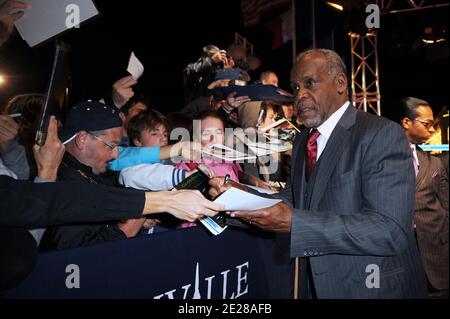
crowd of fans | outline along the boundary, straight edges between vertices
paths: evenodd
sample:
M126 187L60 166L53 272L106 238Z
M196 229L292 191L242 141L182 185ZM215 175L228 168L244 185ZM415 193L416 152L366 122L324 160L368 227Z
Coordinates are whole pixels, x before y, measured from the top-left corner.
M275 170L269 170L263 160L259 159L253 163L245 162L232 162L213 157L205 157L201 150L207 150L217 144L236 149L237 140L232 133L239 128L247 134L258 136L260 132L280 119L287 119L289 124L283 128L298 132L305 128L292 103L280 103L276 101L251 101L248 96L237 96L235 92L224 94L219 88L235 85L256 84L278 86L278 76L271 70L265 70L257 80L249 77L245 48L234 45L227 50L221 49L214 45L207 45L202 49L200 58L184 68L185 104L172 114L163 114L156 110L158 106L150 105L146 97L132 88L138 83L131 75L117 80L111 88L111 96L104 98L112 103L88 100L70 107L65 118L52 118L46 144L41 146L35 145L35 137L45 100L45 94L28 92L11 98L7 104L0 108L0 173L13 179L33 181L37 183L53 182L60 183L73 181L82 184L104 185L113 188L132 188L144 191L167 202L167 206L150 209L151 213L167 213L177 218L175 223L159 216L142 216L142 207L136 208L137 213L121 216L107 213L94 219L73 218L69 223L24 223L24 227L29 230L41 251L65 249L138 236L145 236L157 232L196 226L194 222L204 215L212 214L221 209L207 201L200 203L196 213L182 210L175 202L172 208L168 192L185 179L200 170L212 177L229 175L231 180L272 191L276 190L273 182L285 182L290 170L290 152L286 151L267 156L265 160L277 163ZM194 201L193 196L202 197L197 193L179 192L187 197L179 199L177 203L185 203ZM13 20L1 22L7 26L0 39L1 45L15 20L21 17L17 15ZM448 200L447 196L447 225L438 231L448 231ZM436 288L448 291L448 282ZM412 123L403 123L407 131ZM420 106L429 105L420 100ZM431 119L427 125L432 130ZM186 132L180 135L175 132Z

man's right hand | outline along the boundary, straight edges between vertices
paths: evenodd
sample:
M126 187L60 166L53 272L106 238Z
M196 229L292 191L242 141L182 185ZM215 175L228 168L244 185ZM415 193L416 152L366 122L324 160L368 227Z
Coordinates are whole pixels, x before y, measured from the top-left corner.
M0 115L0 152L2 152L8 149L17 137L18 134L19 126L15 120L13 119L8 115Z
M132 88L132 86L133 86L138 83L131 75L120 79L113 84L112 91L112 100L116 107L121 108L134 96L134 92Z
M220 51L215 53L211 58L212 61L217 64L217 63L224 62L222 63L227 64L228 63L227 54L225 50L220 50Z

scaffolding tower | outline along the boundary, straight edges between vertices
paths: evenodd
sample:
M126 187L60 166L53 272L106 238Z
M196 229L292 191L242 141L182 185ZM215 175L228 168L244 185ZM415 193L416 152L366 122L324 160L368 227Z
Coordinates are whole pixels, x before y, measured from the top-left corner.
M405 0L401 1L397 0L396 1L390 0L377 0L377 5L380 7L382 15L387 14L391 14L404 13L417 11L440 8L444 8L449 6L448 0L436 0L432 1L428 0Z
M357 109L372 112L380 116L381 114L381 101L379 75L378 53L377 32L375 31L371 31L365 34L349 33L351 45L351 72L352 102Z
M352 75L352 103L359 109L365 111L370 111L381 116L381 100L379 75L377 30L370 30L365 34L349 33L351 45ZM416 11L432 9L442 9L449 6L448 1L404 0L400 1L386 0L377 0L376 2L380 8L382 15L391 14L398 14Z

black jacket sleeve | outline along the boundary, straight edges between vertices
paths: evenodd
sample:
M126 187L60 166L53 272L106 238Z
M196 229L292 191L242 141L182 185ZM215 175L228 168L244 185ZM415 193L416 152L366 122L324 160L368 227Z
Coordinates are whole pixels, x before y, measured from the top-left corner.
M189 64L185 69L184 72L188 77L192 77L197 76L200 74L205 74L214 72L214 64L212 60L210 58L206 57L207 58L202 58L197 61L197 62Z
M94 223L92 224L87 224L60 226L47 228L39 246L40 252L73 248L101 243L109 241L127 238L125 234L121 231L116 223L107 224L101 223Z
M27 181L18 181L6 176L0 176L0 226L7 226L33 228L44 227L69 223L90 222L136 218L142 215L145 202L145 192L129 189L123 189L99 185L75 182L64 182L37 184Z

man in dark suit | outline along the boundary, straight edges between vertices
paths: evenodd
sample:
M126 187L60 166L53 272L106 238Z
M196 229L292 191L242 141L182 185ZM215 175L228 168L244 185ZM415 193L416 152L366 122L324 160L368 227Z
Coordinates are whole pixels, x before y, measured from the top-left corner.
M412 224L414 205L415 182L412 157L404 132L399 125L386 119L356 110L348 101L346 68L342 60L333 50L308 50L298 57L291 74L291 83L295 94L294 102L306 127L297 137L294 146L290 178L285 189L280 194L284 202L269 208L251 212L232 212L232 217L239 217L251 224L266 230L290 234L290 256L301 258L300 284L302 298L420 298L426 296L426 284L418 250L414 238ZM212 196L226 188L220 179L214 179L209 183L214 187L210 192Z
M441 160L421 150L418 146L428 141L434 131L434 118L432 109L426 101L411 97L402 100L403 117L401 122L412 150L416 172L416 200L414 221L417 241L428 281L429 297L448 297L449 280L449 223L448 216L449 212L448 199L448 176Z

